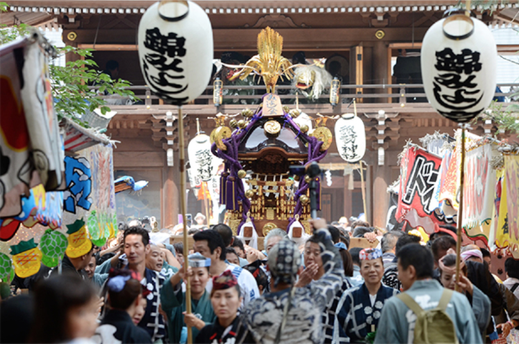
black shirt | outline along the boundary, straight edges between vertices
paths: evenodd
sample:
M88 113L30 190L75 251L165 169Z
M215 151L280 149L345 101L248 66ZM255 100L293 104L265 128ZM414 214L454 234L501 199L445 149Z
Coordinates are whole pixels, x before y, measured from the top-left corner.
M245 321L241 316L237 316L229 327L225 328L219 324L218 318L213 324L205 326L199 333L194 342L202 344L225 344L244 343L242 344L254 343L254 341L251 334L246 327Z
M100 325L97 329L95 334L92 338L93 341L100 344L131 343L145 343L150 344L152 343L151 338L147 331L135 325L129 315L126 311L112 309L108 311Z

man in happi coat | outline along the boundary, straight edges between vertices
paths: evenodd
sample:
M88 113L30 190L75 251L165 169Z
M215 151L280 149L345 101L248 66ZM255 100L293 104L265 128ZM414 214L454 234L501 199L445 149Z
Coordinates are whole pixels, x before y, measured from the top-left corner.
M384 286L381 282L382 277L384 273L384 267L382 257L382 251L378 249L367 248L360 251L359 255L360 263L360 270L361 274L364 279L364 283L357 287L346 290L341 298L337 307L337 320L335 328L335 332L339 331L341 326L352 343L365 343L368 334L375 333L385 301L399 292L395 289Z
M268 344L273 343L280 343L315 344L322 343L324 339L324 332L321 320L324 311L327 305L334 297L341 287L344 279L344 270L342 266L342 258L333 243L325 221L321 219L312 220L313 225L316 230L314 234L321 248L321 258L325 273L320 279L300 288L295 287L296 277L300 270L301 256L296 244L289 239L283 239L271 249L268 258L268 268L271 274L271 292L263 294L261 297L250 302L245 311L248 326L256 343Z

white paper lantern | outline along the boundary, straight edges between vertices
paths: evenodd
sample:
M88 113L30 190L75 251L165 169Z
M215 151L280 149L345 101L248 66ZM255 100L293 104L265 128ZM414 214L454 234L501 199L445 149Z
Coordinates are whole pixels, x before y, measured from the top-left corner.
M363 121L358 117L353 114L344 114L337 121L335 125L335 139L338 151L342 159L352 163L357 162L363 158L366 150L366 140L365 127Z
M196 98L203 93L210 80L212 70L213 46L212 28L209 18L203 9L192 1L160 1L149 7L140 21L138 33L138 45L140 62L145 81L152 91L160 97L171 101L178 106Z
M216 175L219 166L223 160L213 155L211 151L211 147L210 136L203 134L199 134L188 143L188 155L190 166L190 181L192 188L198 185L203 181L209 182Z
M293 119L294 121L300 128L306 125L309 129L307 133L307 134L311 134L313 131L312 119L306 113L302 112L301 113L298 117Z
M458 14L436 22L427 32L423 40L421 52L421 68L426 95L433 108L443 116L459 123L468 122L486 109L494 97L496 85L496 76L497 50L493 36L487 25L477 19Z

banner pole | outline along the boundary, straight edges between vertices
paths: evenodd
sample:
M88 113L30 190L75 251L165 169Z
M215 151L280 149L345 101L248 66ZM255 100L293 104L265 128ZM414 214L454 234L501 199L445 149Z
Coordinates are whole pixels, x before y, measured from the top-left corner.
M460 168L461 166L460 175L460 194L459 199L460 199L458 211L457 224L457 234L456 257L456 281L455 290L460 292L460 288L458 284L459 280L460 272L460 258L462 239L462 227L463 217L464 195L464 190L465 150L465 136L466 124L460 124L462 129L461 142L461 155Z
M179 153L180 167L180 201L183 226L183 242L184 252L189 252L188 243L188 234L186 214L186 181L184 141L184 129L182 107L178 106L179 126L179 147L180 155ZM189 281L189 276L186 275L185 281L186 285L185 299L186 305L186 314L191 314L191 287ZM192 328L187 325L188 334L187 343L192 344ZM186 259L184 259L184 266L186 273L189 266L189 263L186 254Z

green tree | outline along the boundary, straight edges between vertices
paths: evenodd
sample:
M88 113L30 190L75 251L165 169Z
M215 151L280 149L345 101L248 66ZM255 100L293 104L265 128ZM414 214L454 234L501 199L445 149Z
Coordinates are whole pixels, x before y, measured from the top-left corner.
M133 101L139 100L132 91L128 90L129 82L121 79L114 80L108 75L97 70L98 65L92 58L92 49L81 49L69 46L61 48L55 48L57 52L55 59L65 54L71 53L76 54L82 58L75 61L68 61L65 66L58 66L51 62L49 67L53 97L56 101L54 105L58 118L67 117L86 127L89 126L80 120L81 115L99 108L104 115L110 108L102 97L101 94L116 95L129 98ZM5 44L20 38L28 36L33 28L25 24L20 24L8 27L4 25L0 30L0 43ZM8 4L0 1L0 11L5 13L8 9ZM92 89L88 85L99 85L99 89Z

